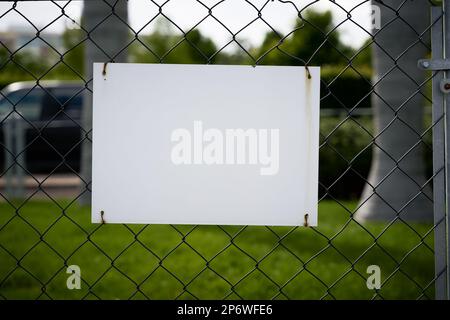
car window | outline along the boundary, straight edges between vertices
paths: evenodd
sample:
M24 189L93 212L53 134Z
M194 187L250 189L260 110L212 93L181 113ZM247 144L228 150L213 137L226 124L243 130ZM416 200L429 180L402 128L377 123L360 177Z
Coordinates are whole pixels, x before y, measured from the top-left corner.
M0 100L0 121L1 121L6 118L13 108L12 105L12 103L8 101L8 99L12 100L12 96L14 93L10 94L5 96L7 97L2 96L2 97Z
M16 112L22 115L26 120L30 121L34 121L38 120L41 110L42 90L36 88L32 90L26 89L19 90L8 94L6 98L2 99L0 103L0 118L2 119L8 115L15 107Z
M79 93L81 88L73 87L69 87L65 88L54 88L49 91L49 93L44 93L42 100L42 106L43 106L40 118L42 120L47 120L51 119L58 120L79 120L81 117L82 97L82 93Z

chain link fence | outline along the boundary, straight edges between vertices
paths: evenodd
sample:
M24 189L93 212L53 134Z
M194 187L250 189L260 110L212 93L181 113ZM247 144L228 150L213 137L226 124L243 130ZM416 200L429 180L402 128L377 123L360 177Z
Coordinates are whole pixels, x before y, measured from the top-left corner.
M430 33L442 34L443 14L437 6L432 17L426 14L435 4L424 0L408 1L230 1L226 0L150 1L97 0L82 1L13 1L1 3L0 11L0 158L0 299L400 299L432 299L446 297L446 229L444 166L444 113L431 113L433 80L441 73L419 70L417 60L430 57L432 47ZM313 65L322 66L319 227L278 227L91 224L90 219L90 173L92 73L92 61L160 63ZM82 282L79 289L70 288L66 279L72 276L73 266L79 267ZM373 282L377 266L380 271L380 283Z

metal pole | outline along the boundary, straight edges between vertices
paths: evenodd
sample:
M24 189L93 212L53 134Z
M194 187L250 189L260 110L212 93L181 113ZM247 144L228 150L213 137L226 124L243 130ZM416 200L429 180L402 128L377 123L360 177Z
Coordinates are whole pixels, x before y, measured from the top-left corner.
M445 199L445 221L446 251L445 249L446 257L446 298L448 299L450 297L450 293L449 258L449 253L450 248L449 243L449 232L448 234L449 218L448 212L449 206L449 186L448 184L450 176L449 177L450 172L449 153L450 155L449 135L448 128L450 124L450 114L447 109L450 104L450 96L448 93L444 98L444 106L445 122L444 126L445 134ZM450 0L443 0L444 18L444 24L443 33L444 31L443 39L444 43L443 48L444 59L450 59ZM445 78L448 79L450 78L450 71L445 71Z
M22 199L25 198L25 176L24 178L25 170L25 144L26 128L25 121L21 117L17 117L16 121L15 130L15 145L16 167L16 193L15 197L18 199Z
M10 199L14 197L13 179L14 175L14 161L13 156L14 152L13 133L14 125L12 117L11 117L5 121L3 128L5 140L5 172L6 170L5 177L5 195Z
M447 278L446 230L445 211L446 196L445 173L445 151L444 104L444 95L440 88L440 84L444 76L443 72L437 71L433 78L432 85L432 93L433 109L432 113L433 133L433 168L434 176L433 183L434 223L435 227L434 231L435 251L435 297L439 300L443 300L447 298L446 286ZM442 8L438 7L432 7L431 16L431 20L433 25L431 30L432 60L439 59L443 59L443 20L442 16L443 12Z
M15 115L6 120L3 127L5 140L5 170L7 170L5 174L5 193L9 199L21 199L25 197L25 169L26 163L25 152L26 126L23 119Z

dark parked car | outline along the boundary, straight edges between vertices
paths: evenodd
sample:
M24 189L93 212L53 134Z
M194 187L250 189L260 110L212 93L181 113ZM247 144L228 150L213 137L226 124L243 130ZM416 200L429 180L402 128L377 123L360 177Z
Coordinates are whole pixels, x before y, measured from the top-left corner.
M81 115L84 87L81 83L71 82L44 81L37 87L35 82L21 82L12 84L4 88L0 97L0 172L4 172L5 162L5 127L15 118L19 120L25 129L25 160L26 168L33 173L66 172L79 171L80 167L81 133ZM12 112L15 104L16 113ZM18 113L27 120L22 120Z

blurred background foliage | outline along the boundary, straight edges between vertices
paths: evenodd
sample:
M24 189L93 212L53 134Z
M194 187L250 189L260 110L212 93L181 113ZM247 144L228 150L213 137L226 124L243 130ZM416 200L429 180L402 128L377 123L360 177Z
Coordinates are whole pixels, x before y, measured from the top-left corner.
M130 32L130 43L127 47L129 62L146 63L220 64L306 65L320 65L322 69L322 77L324 84L331 84L333 95L350 107L355 105L354 101L366 95L370 87L371 67L370 45L366 44L357 50L342 43L339 32L334 25L331 12L320 13L309 9L304 15L304 19L299 19L291 33L285 37L275 30L267 33L260 47L249 46L246 42L236 39L235 51L229 51L229 45L223 50L210 38L204 35L197 28L182 33L166 20L157 20L152 33L135 35ZM35 56L24 50L9 52L5 46L0 46L0 88L15 81L32 80L68 79L81 80L84 73L84 43L88 36L82 28L65 29L62 35L64 52L58 52L59 59L55 60L53 54L47 59ZM323 108L341 107L328 95L324 101ZM345 87L352 87L351 95L346 92ZM360 107L370 107L367 100Z
M292 32L284 37L276 30L267 33L260 46L254 47L248 45L245 41L237 40L234 50L229 50L230 44L224 50L216 45L215 41L195 29L183 33L166 20L157 20L152 33L135 35L130 31L130 43L127 47L128 61L138 63L227 64L260 65L321 65L321 134L320 169L321 193L324 194L328 188L332 188L332 194L344 199L355 199L359 197L369 170L371 161L372 121L371 113L357 112L363 110L370 111L371 81L372 72L371 61L372 44L370 38L361 48L354 48L343 43L338 29L334 23L332 13L309 10L295 24ZM9 52L4 46L0 46L0 89L13 82L28 80L81 80L84 73L84 43L88 36L82 28L65 29L62 39L65 50L57 61L49 61L21 50ZM425 155L427 159L427 170L431 173L430 149L425 147ZM431 145L431 134L423 138ZM349 171L349 161L353 165Z

